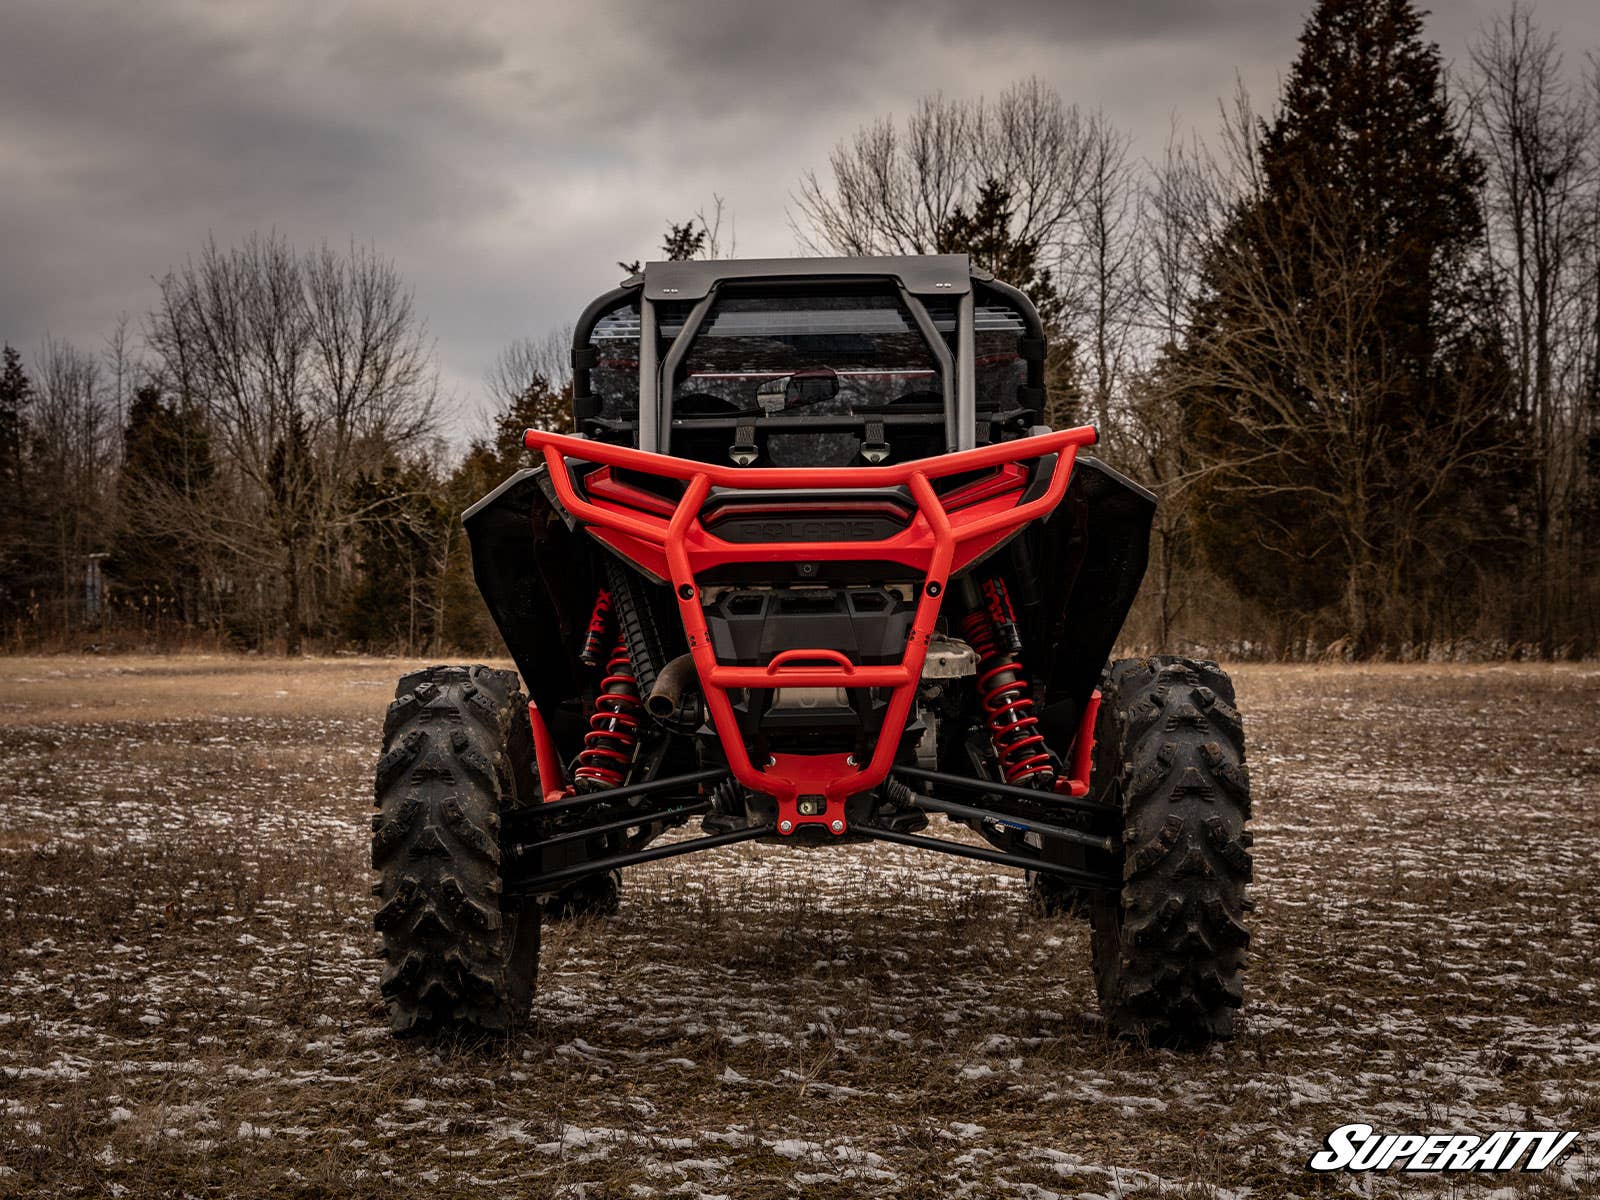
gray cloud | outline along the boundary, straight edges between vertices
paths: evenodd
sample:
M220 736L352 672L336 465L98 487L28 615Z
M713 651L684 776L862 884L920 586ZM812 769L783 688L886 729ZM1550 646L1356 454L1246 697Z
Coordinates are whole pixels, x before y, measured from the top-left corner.
M1305 6L1266 0L1070 0L980 4L965 0L628 2L442 5L426 0L330 5L314 0L143 0L142 4L25 1L9 6L0 50L0 336L31 350L46 332L94 345L121 311L143 312L157 277L213 235L225 242L271 227L299 242L369 240L400 263L437 338L446 381L462 400L458 431L477 420L482 369L510 338L566 323L589 296L615 282L615 259L654 253L664 221L685 216L719 192L733 209L740 253L785 254L795 249L784 206L802 171L824 165L829 146L880 113L904 113L926 92L972 97L1037 72L1071 101L1101 109L1135 134L1140 153L1157 153L1172 117L1208 131L1237 73L1265 106L1292 56ZM1544 0L1538 16L1578 52L1600 43L1600 13L1589 0ZM1471 0L1448 4L1429 24L1449 58L1462 59L1470 32L1502 6Z

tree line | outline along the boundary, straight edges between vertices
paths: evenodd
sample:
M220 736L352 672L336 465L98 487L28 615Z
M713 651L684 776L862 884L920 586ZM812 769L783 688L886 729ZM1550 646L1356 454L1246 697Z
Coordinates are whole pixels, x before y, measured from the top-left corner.
M1136 160L1127 133L1031 79L989 102L928 98L902 121L880 117L837 145L825 170L801 178L790 215L803 244L840 254L961 251L1030 292L1050 328L1051 424L1091 420L1101 431L1099 454L1161 495L1148 578L1128 637L1151 647L1184 645L1224 654L1402 656L1466 654L1589 655L1600 645L1600 58L1564 63L1559 40L1519 4L1481 28L1459 73L1450 77L1411 0L1321 0L1312 10L1274 110L1261 117L1241 90L1222 106L1214 137L1176 128L1156 162Z
M1126 636L1135 644L1272 656L1590 655L1600 646L1600 61L1564 62L1558 38L1518 5L1483 28L1452 77L1410 0L1320 0L1270 114L1236 92L1207 136L1177 127L1154 162L1136 158L1128 134L1034 78L987 99L925 98L906 118L880 117L837 144L825 168L798 179L788 216L806 252L856 254L962 252L1033 297L1049 328L1049 422L1097 424L1102 456L1161 495L1146 586ZM119 324L96 353L48 339L28 364L8 345L0 372L0 483L15 501L0 540L0 625L8 646L201 642L300 653L305 647L484 653L497 645L473 584L459 513L524 462L520 431L568 423L570 328L507 346L484 378L496 417L460 454L440 436L437 374L425 326L393 264L369 248L299 250L269 235L202 251L161 279L144 320ZM686 222L667 222L662 257L716 257L732 250L719 199Z

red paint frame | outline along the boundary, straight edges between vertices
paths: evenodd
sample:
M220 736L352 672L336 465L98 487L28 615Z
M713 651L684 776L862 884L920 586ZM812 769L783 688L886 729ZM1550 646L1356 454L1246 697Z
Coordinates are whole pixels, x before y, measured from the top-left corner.
M1098 688L1092 692L1081 717L1074 744L1070 775L1057 781L1056 792L1081 798L1088 794L1092 768L1092 756L1097 715L1102 701L1102 694Z
M950 575L1026 524L1050 513L1064 496L1078 449L1096 442L1093 427L1077 427L889 467L743 468L697 462L562 434L528 429L524 446L543 455L560 504L597 537L672 585L705 698L733 776L752 790L772 795L778 803L780 832L787 834L805 824L820 824L835 834L845 832L845 799L880 785L893 765ZM763 667L727 666L717 661L700 601L699 575L708 569L739 562L848 561L867 559L900 563L923 577L904 656L898 665L861 665L828 648L785 651ZM725 543L700 523L700 512L712 486L730 489L790 489L807 491L907 486L917 509L909 527L874 542ZM869 762L863 766L842 755L779 755L762 769L751 760L726 691L730 689L786 687L878 687L892 689L885 720ZM638 471L685 482L685 490L668 517L658 496L648 512L625 506L618 484L608 478L602 503L579 494L568 460ZM997 466L1000 485L981 480L942 500L931 485L934 479ZM1028 477L1019 464L1056 454L1047 490L1032 500L1022 500ZM824 813L801 816L796 804L801 794L825 796ZM1086 758L1085 739L1080 728L1076 758ZM536 750L543 722L535 717ZM1087 790L1087 770L1076 784Z
M545 802L559 800L569 793L562 762L553 738L536 704L531 701L527 704L542 797Z

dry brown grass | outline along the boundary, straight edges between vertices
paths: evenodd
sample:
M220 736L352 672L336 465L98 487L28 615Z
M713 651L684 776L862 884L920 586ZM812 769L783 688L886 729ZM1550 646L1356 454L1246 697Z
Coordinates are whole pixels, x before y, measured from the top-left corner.
M1600 1172L1600 967L1596 967L1600 671L1590 667L1243 667L1238 674L1257 788L1257 927L1244 1032L1232 1045L1190 1056L1109 1041L1095 1018L1085 930L1069 920L1032 920L1011 873L881 846L812 853L750 846L632 871L618 918L549 928L534 1028L506 1043L393 1043L377 1002L365 855L370 769L381 710L403 662L376 660L273 661L199 658L0 660L0 1190L5 1195L589 1196L897 1196L1336 1195L1355 1185L1382 1194L1450 1186L1397 1179L1314 1178L1301 1166L1330 1128L1356 1119L1400 1131L1574 1128L1585 1132L1566 1173L1454 1184L1454 1195L1581 1196Z
M156 657L36 656L0 659L4 693L0 695L0 726L127 720L162 722L200 720L212 717L304 717L357 715L391 699L396 676L424 662L395 658L346 657L313 659L291 659L212 654Z

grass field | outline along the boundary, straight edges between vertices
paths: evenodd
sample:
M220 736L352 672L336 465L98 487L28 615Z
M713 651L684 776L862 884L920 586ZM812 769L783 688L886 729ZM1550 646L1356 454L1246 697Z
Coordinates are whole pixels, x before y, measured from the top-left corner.
M0 658L0 1196L738 1197L1245 1196L1438 1193L1466 1198L1600 1195L1600 667L1240 667L1237 674L1256 792L1256 926L1241 1037L1199 1055L1154 1051L1107 1039L1096 1017L1084 927L1030 917L1015 873L878 845L818 853L750 845L631 871L616 919L548 927L534 1025L521 1036L483 1046L391 1041L377 998L367 859L370 770L398 661ZM1310 1175L1303 1165L1331 1129L1358 1120L1394 1132L1580 1129L1577 1152L1546 1174L1448 1180Z

